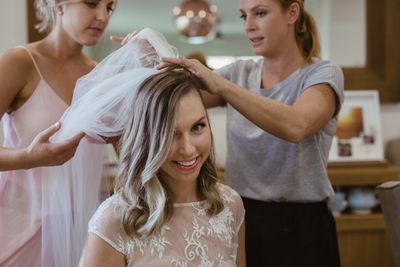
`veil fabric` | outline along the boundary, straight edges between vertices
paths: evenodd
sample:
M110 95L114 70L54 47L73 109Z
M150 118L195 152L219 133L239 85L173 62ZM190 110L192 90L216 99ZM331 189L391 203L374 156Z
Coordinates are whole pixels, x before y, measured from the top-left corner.
M71 160L60 166L48 168L42 180L42 266L73 267L77 266L83 250L87 234L87 225L89 220L99 204L100 186L104 155L104 137L120 136L127 123L127 115L136 96L137 87L148 77L158 72L154 67L161 62L161 57L177 57L177 50L170 45L161 34L153 30L146 28L141 31L128 43L107 57L101 62L88 74L78 80L74 93L72 103L60 120L62 127L52 141L60 141L71 137L80 132L85 132L89 138L84 138L78 147L75 155Z

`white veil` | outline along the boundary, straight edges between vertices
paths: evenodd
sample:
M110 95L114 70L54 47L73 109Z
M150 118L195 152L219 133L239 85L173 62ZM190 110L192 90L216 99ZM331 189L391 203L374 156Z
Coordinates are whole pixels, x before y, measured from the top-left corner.
M137 87L149 76L158 72L154 67L159 63L161 57L174 57L178 55L176 49L168 44L164 37L159 33L150 29L143 29L130 42L107 57L88 74L80 79L77 83L71 105L61 118L61 128L52 141L59 141L70 137L82 131L93 140L103 143L102 137L120 136L127 122L127 115L136 94ZM103 161L103 151L104 145L91 142L86 138L81 141L73 159L61 166L48 168L48 172L43 176L42 184L42 266L73 267L77 266L86 240L87 232L87 224L99 203L100 184Z

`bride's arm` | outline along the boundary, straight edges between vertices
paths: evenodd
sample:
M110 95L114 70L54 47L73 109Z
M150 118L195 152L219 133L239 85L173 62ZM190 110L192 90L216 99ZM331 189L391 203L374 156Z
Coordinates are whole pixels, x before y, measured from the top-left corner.
M124 255L116 250L102 239L93 233L89 233L88 243L84 251L83 256L84 267L107 267L111 266L116 267L122 267L126 266L125 259Z
M238 243L237 256L237 260L236 262L238 267L246 267L246 263L245 244L245 223L243 222L240 228L238 235Z

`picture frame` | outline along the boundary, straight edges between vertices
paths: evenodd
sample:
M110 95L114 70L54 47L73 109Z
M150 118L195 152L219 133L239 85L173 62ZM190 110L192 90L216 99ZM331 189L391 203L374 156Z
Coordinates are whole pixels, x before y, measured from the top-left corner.
M344 100L338 118L337 126L335 135L333 139L329 155L329 163L352 162L385 162L382 135L382 130L380 114L380 109L379 94L377 90L358 90L356 91L344 91Z

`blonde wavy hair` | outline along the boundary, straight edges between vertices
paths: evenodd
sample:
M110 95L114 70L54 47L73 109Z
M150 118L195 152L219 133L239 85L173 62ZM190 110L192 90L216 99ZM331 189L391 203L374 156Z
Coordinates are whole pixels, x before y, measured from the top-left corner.
M171 192L163 179L161 168L167 157L173 138L178 103L182 96L194 91L200 95L199 90L204 87L200 80L194 76L182 71L167 71L150 76L141 84L129 115L130 121L123 134L120 144L120 163L116 179L115 193L120 195L125 205L121 213L121 222L126 233L131 236L148 237L159 230L171 217L174 211ZM222 211L224 205L217 187L217 176L214 161L214 153L212 148L210 154L203 165L197 180L197 193L201 200L205 200L208 215L213 216Z
M55 7L64 3L71 2L71 3L84 2L84 0L36 0L34 1L34 5L36 12L36 16L39 21L39 23L34 27L40 32L49 33L53 28L56 22L57 16Z
M36 17L38 18L39 22L35 27L39 32L50 32L52 29L56 21L56 12L55 7L58 2L69 1L67 0L35 0L34 4L36 12Z
M298 4L300 8L300 15L295 25L295 36L297 44L303 57L307 63L311 62L313 57L320 58L320 43L318 35L318 31L315 20L309 12L305 9L304 4L304 0L275 0L279 2L283 10L288 10L290 6L294 3Z

